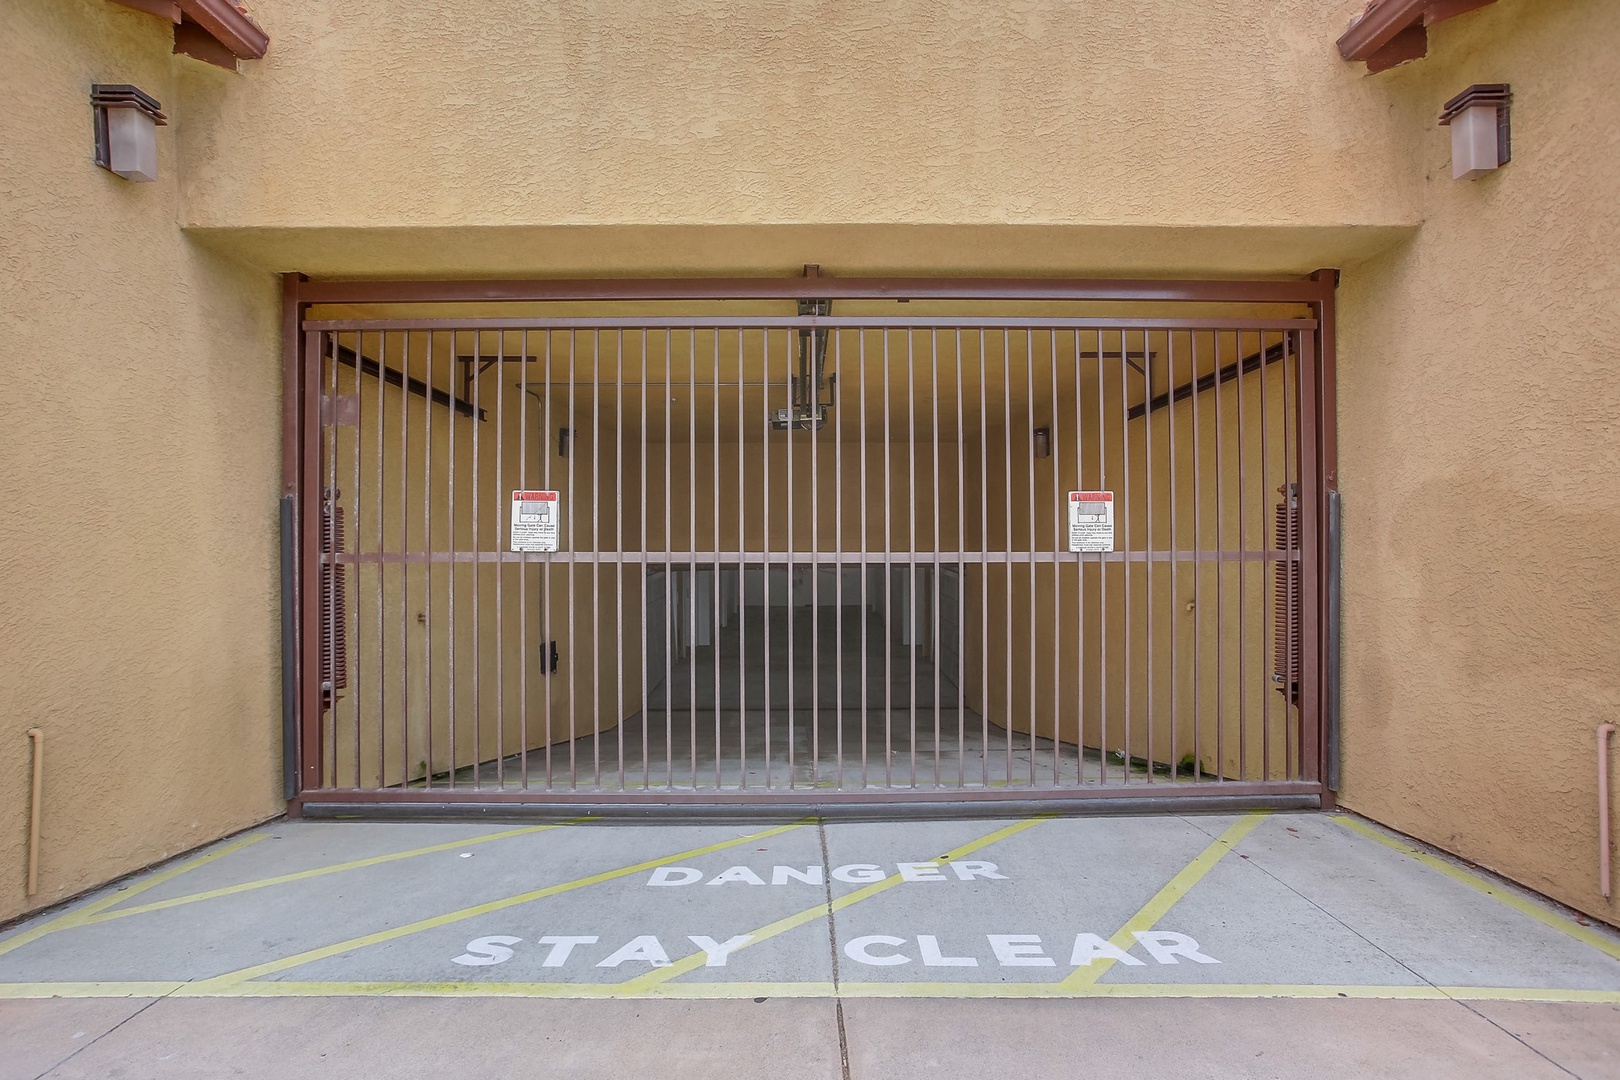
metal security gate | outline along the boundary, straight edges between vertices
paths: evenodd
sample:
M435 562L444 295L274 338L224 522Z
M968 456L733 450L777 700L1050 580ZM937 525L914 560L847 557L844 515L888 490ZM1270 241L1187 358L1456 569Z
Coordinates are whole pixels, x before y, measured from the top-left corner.
M299 590L298 804L305 809L366 803L740 804L816 805L1106 798L1313 803L1324 796L1321 531L1325 386L1320 307L1197 318L950 314L798 296L796 314L727 314L717 304L687 303L683 314L602 315L577 302L565 314L358 318L299 304L300 531Z

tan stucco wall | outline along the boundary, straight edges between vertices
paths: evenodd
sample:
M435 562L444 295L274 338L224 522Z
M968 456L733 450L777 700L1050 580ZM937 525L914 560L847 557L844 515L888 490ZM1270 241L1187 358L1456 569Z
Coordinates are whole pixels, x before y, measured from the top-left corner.
M823 0L534 4L521 0L317 4L302 0L259 0L253 11L274 34L270 54L241 79L194 64L186 80L185 221L200 234L265 266L317 274L780 273L817 260L834 273L903 271L1216 273L1307 271L1386 244L1417 222L1417 183L1399 151L1412 139L1357 67L1339 61L1330 41L1361 0L1237 0L1228 3L1084 4L1045 0L1011 6L909 0L854 6Z
M1422 177L1423 225L1415 240L1383 257L1344 269L1339 374L1340 449L1345 507L1344 800L1347 805L1616 923L1620 907L1601 901L1597 881L1594 725L1620 713L1620 371L1613 347L1620 330L1620 189L1614 173L1620 150L1619 6L1602 0L1548 0L1497 4L1440 26L1427 60L1371 79L1402 126L1423 136L1412 170ZM1498 173L1474 182L1451 180L1448 133L1434 122L1445 99L1479 82L1508 82L1513 88L1513 161Z
M0 919L52 901L275 814L280 810L276 501L279 476L279 379L275 279L193 246L180 233L176 142L186 123L166 28L153 19L94 0L17 0L0 7L0 63L9 99L0 126L0 412L0 793ZM132 82L158 97L174 122L159 132L160 182L133 185L92 164L91 82ZM39 893L24 897L29 767L26 729L38 726L48 735Z

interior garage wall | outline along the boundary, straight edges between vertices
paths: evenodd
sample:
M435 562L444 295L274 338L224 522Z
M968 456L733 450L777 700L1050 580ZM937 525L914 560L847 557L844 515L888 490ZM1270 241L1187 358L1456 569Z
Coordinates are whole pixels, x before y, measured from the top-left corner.
M276 281L188 243L178 227L177 139L185 124L167 26L149 16L89 0L15 0L0 6L0 58L10 100L0 119L0 448L0 788L0 919L55 900L271 816L280 810L277 553L280 409ZM159 182L133 185L92 164L91 83L132 82L162 101L173 123L159 130ZM24 897L30 766L26 730L34 726L47 733L39 893Z
M1620 909L1598 894L1594 727L1620 716L1620 436L1620 266L1614 254L1620 242L1620 99L1616 95L1620 7L1605 0L1548 0L1536 3L1498 3L1443 24L1422 62L1371 78L1404 126L1421 134L1424 223L1414 240L1383 257L1344 267L1341 291L1339 402L1341 483L1344 494L1344 804L1615 923ZM1477 182L1451 179L1448 132L1434 125L1442 102L1471 84L1501 82L1512 85L1512 163Z

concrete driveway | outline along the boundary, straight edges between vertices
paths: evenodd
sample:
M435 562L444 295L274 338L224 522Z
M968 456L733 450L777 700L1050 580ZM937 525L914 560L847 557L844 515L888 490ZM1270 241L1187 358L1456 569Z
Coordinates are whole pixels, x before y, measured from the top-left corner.
M791 825L497 825L280 822L241 835L0 934L0 1078L618 1076L937 1077L1009 1072L1040 1077L1620 1077L1620 935L1346 814L1263 814Z

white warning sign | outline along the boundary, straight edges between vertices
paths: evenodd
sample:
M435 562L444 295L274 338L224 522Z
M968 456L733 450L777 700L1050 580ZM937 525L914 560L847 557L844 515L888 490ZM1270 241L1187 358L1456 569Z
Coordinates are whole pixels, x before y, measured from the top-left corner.
M560 515L559 493L555 491L519 491L512 492L511 523L511 550L519 552L554 552L558 550Z
M1068 493L1069 550L1073 552L1109 552L1115 549L1114 510L1114 493L1110 491L1073 491Z

